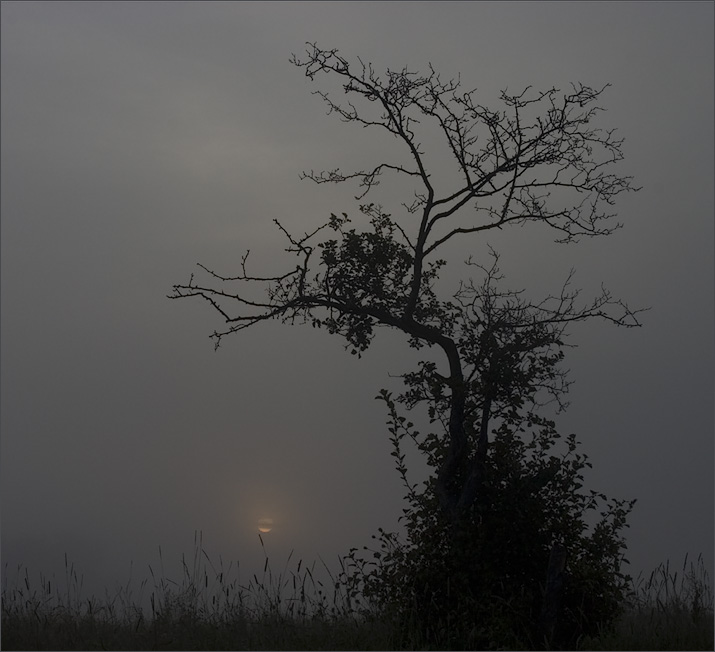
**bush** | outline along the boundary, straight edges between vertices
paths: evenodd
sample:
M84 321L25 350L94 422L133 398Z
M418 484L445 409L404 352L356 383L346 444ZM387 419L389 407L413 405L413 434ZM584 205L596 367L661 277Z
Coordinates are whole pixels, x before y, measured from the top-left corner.
M621 571L625 543L621 533L634 501L609 500L601 493L582 491L584 470L590 466L586 456L577 452L578 443L572 434L562 442L553 421L530 415L526 423L503 421L490 444L486 477L474 506L456 523L443 517L437 503L434 478L430 478L419 492L407 482L401 443L407 434L418 440L409 423L399 416L390 395L381 395L388 405L398 470L408 486L408 507L405 511L406 538L381 530L376 537L377 549L361 554L353 549L347 559L345 580L369 601L369 609L378 609L395 620L402 637L400 647L435 647L452 649L557 648L573 647L582 636L594 635L620 615L631 579Z

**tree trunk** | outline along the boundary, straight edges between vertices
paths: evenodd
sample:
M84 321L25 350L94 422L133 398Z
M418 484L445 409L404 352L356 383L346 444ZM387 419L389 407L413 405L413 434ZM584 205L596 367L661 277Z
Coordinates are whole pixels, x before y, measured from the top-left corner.
M556 541L552 546L549 558L544 595L538 626L540 636L544 642L546 649L551 649L562 597L566 563L566 548Z

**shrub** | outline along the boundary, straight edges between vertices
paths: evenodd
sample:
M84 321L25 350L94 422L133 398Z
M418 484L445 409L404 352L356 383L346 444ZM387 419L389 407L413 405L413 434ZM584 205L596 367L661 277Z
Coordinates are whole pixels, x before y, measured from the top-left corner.
M377 547L366 554L353 549L348 556L344 580L369 601L364 607L391 615L402 634L401 647L433 646L454 649L573 647L581 636L594 635L620 615L631 579L622 572L626 518L635 501L610 500L601 493L582 491L584 470L590 465L586 456L577 452L578 442L573 434L562 441L553 421L530 414L527 424L504 420L494 432L488 455L487 474L475 505L457 523L444 518L438 507L433 476L425 482L421 492L407 482L401 443L405 435L420 440L396 410L395 402L385 393L398 468L408 488L404 538L381 529L376 537ZM546 589L551 560L552 590ZM566 566L560 573L558 559Z

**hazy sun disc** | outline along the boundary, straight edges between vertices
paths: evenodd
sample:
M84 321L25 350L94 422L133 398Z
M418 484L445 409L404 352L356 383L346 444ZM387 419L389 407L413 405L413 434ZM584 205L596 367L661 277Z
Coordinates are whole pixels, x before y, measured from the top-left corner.
M273 518L260 518L258 522L258 528L259 532L263 533L267 533L272 530L273 522Z

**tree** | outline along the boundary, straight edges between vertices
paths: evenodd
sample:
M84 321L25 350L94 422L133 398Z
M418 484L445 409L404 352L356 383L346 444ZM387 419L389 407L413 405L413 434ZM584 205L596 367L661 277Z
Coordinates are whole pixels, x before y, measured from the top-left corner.
M332 214L321 227L298 237L277 221L296 266L269 276L255 276L249 272L247 251L236 276L224 276L201 264L206 280L174 285L172 298L202 297L222 316L228 327L212 334L217 349L223 337L270 319L311 324L343 337L352 353L359 355L369 347L378 326L402 331L413 348L434 347L446 363L442 374L434 361L423 361L417 370L403 376L407 390L396 400L410 409L426 404L430 420L442 429L422 437L398 413L390 393L380 394L390 409L395 456L411 497L412 534L433 522L454 541L474 533L474 523L496 504L494 477L520 476L530 449L543 463L533 483L554 487L560 472L565 490L550 497L567 501L585 461L564 467L545 456L556 436L552 424L536 413L549 400L564 408L569 381L559 364L563 357L565 328L571 323L598 318L626 327L639 326L637 312L602 288L601 294L582 304L569 276L559 292L536 302L525 299L522 292L502 290L497 251L491 251L491 261L467 261L470 270L479 274L482 281L463 281L451 297L440 297L436 286L447 260L440 257L448 243L512 225L549 227L561 243L610 234L621 225L613 224L612 208L619 193L633 191L632 178L613 171L622 157L622 140L592 124L603 110L597 105L604 91L575 83L565 94L555 88L539 92L529 88L517 94L501 93L502 108L494 111L476 102L476 90L463 92L460 79L443 80L431 66L425 76L405 68L379 75L369 63L352 64L336 52L309 43L305 58L290 60L312 80L324 74L338 79L348 100L340 104L327 92L315 91L341 120L389 135L401 148L402 158L357 171L310 171L302 176L318 184L356 181L362 225L355 229L347 213ZM438 186L419 138L430 124L438 130L453 160L456 174L447 187ZM390 174L414 181L414 194L395 217L365 197ZM400 440L408 433L435 471L420 494L407 480ZM524 448L516 434L539 427L536 449ZM553 523L553 532L566 536L566 524Z

